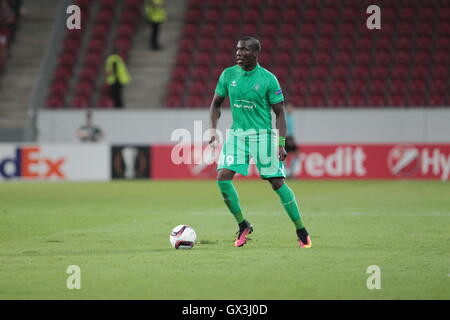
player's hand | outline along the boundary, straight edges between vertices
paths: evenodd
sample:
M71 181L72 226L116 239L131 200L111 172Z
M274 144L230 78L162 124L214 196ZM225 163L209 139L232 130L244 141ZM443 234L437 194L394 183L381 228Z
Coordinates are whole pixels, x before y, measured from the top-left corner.
M279 146L278 150L279 158L280 161L284 161L286 159L287 155L287 153L284 147Z
M212 155L214 158L216 150L218 146L218 139L217 135L213 134L210 139L209 144L212 150Z

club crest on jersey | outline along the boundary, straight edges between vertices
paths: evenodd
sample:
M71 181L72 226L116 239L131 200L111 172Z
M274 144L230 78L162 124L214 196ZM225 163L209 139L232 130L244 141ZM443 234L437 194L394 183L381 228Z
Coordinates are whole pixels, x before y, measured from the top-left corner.
M231 83L231 86L236 86L237 84L235 80L234 79Z
M254 88L257 92L258 91L260 87L259 83L258 85L257 83Z
M275 94L278 95L282 94L282 90L281 89L277 91L276 90Z

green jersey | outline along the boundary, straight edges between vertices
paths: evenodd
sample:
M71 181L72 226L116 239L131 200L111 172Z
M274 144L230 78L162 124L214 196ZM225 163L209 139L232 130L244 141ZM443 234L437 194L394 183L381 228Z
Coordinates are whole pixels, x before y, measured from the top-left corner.
M216 94L222 97L229 96L233 122L231 129L236 130L271 130L272 126L271 105L284 101L284 97L276 76L258 64L252 71L246 71L237 65L227 68L222 72L215 90Z

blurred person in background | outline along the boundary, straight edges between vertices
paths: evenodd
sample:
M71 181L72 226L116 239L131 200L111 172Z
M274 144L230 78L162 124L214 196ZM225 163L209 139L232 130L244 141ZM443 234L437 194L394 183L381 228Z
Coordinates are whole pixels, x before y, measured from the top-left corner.
M118 52L118 48L114 48L114 49L111 55L109 55L106 61L106 82L110 87L110 96L113 101L115 108L124 108L124 105L122 95L122 90L123 86L130 83L131 79L124 61Z
M92 113L89 109L86 113L85 124L84 124L78 128L77 132L77 136L78 136L81 142L97 142L102 139L104 135L103 134L102 130L97 126L95 126L92 122Z
M294 108L293 103L288 103L286 109L286 120L287 124L286 143L285 149L289 157L290 153L293 157L290 162L290 165L286 167L286 172L287 178L291 178L295 176L298 171L300 160L300 151L297 145L294 137L295 135L295 122L293 114Z
M164 0L145 0L145 11L147 19L151 29L150 31L149 44L149 48L152 50L158 50L162 49L162 48L159 42L159 36L161 24L166 21L166 11L164 5Z

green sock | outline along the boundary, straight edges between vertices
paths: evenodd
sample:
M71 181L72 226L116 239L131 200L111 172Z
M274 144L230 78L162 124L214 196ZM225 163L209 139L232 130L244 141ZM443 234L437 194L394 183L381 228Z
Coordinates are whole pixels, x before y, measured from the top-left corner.
M279 196L283 206L288 214L290 218L294 223L297 229L301 229L305 227L304 226L297 203L295 196L292 190L288 187L285 182L280 188L275 191Z
M231 180L219 180L217 182L221 192L224 200L228 208L235 218L238 224L244 221L243 215L241 209L237 192Z

